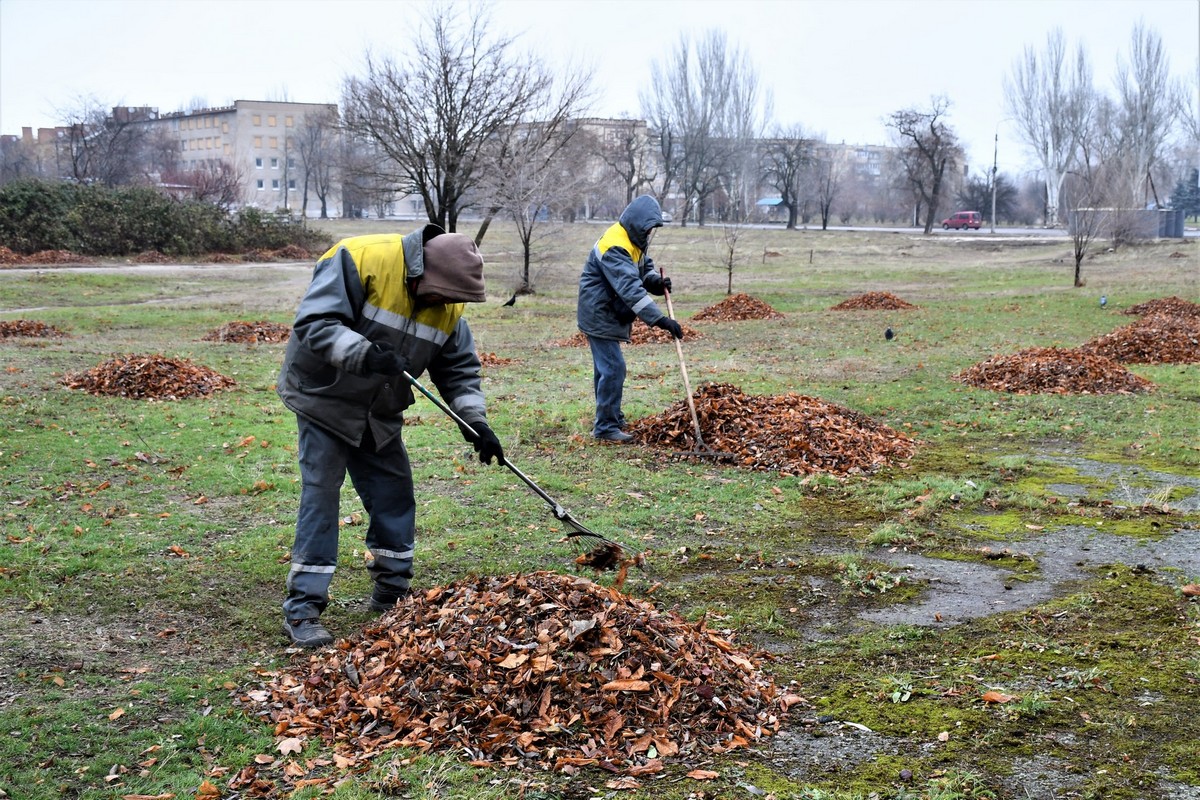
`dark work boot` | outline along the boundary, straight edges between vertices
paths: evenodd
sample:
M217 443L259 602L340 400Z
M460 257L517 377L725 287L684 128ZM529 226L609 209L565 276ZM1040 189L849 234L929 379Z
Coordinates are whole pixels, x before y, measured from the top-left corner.
M316 617L296 620L285 620L283 628L293 644L305 648L317 648L334 643L334 638L324 627Z
M376 587L368 601L368 607L372 612L381 613L391 610L398 602L405 599L411 595L411 590L405 590L398 592L385 592Z

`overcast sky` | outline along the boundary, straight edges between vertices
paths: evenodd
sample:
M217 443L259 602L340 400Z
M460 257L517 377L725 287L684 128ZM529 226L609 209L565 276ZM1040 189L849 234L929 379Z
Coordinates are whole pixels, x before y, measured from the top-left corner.
M1031 163L1005 118L1003 82L1026 45L1043 51L1048 32L1061 26L1070 46L1085 45L1098 87L1110 92L1118 60L1127 59L1132 27L1141 20L1162 38L1174 73L1181 78L1200 68L1200 0L495 0L490 14L497 31L518 36L519 45L557 64L573 58L594 71L600 97L592 112L598 116L640 116L639 92L649 81L652 63L671 51L683 34L701 35L714 27L725 31L730 42L746 50L774 99L775 120L786 126L798 124L832 142L887 144L886 115L901 108L926 106L935 94L951 99L950 122L965 143L972 171L990 169L996 148L1000 171L1019 176ZM164 113L191 106L198 99L213 107L244 98L338 103L343 77L361 72L364 52L400 54L415 34L427 5L417 0L0 0L0 133L18 134L22 127L52 127L89 96L106 105L154 106Z

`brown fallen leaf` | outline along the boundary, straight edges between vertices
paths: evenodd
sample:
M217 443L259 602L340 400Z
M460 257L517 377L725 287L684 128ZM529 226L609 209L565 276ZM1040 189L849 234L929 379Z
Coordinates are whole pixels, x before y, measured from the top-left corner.
M281 740L277 745L277 749L282 755L286 755L294 753L300 753L303 748L303 743L301 739L294 737L289 737Z
M721 776L718 772L710 770L700 769L694 769L687 773L687 777L697 780L713 780Z
M1015 697L995 690L991 690L986 692L982 695L982 699L986 702L991 703L1001 703L999 704L1010 702L1015 699Z
M1184 596L1193 597L1200 596L1200 584L1188 584L1181 587L1181 592Z

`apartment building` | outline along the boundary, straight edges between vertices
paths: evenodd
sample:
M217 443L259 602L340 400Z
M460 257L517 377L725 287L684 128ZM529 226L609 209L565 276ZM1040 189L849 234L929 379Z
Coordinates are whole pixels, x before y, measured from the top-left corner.
M153 129L164 130L179 144L179 166L186 172L215 166L222 162L233 166L242 179L245 205L270 210L283 209L301 214L304 176L298 142L306 126L322 116L335 117L338 109L335 104L239 100L230 106L171 113L143 121ZM316 215L315 198L310 189L308 214ZM330 208L336 208L338 203L331 201Z

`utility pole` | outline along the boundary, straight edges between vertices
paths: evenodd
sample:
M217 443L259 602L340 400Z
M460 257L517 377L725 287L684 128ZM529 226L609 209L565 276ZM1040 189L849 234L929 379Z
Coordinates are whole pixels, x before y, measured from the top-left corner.
M998 130L995 134L994 151L994 160L992 174L991 197L991 221L990 232L995 234L997 195L997 184L998 150Z

